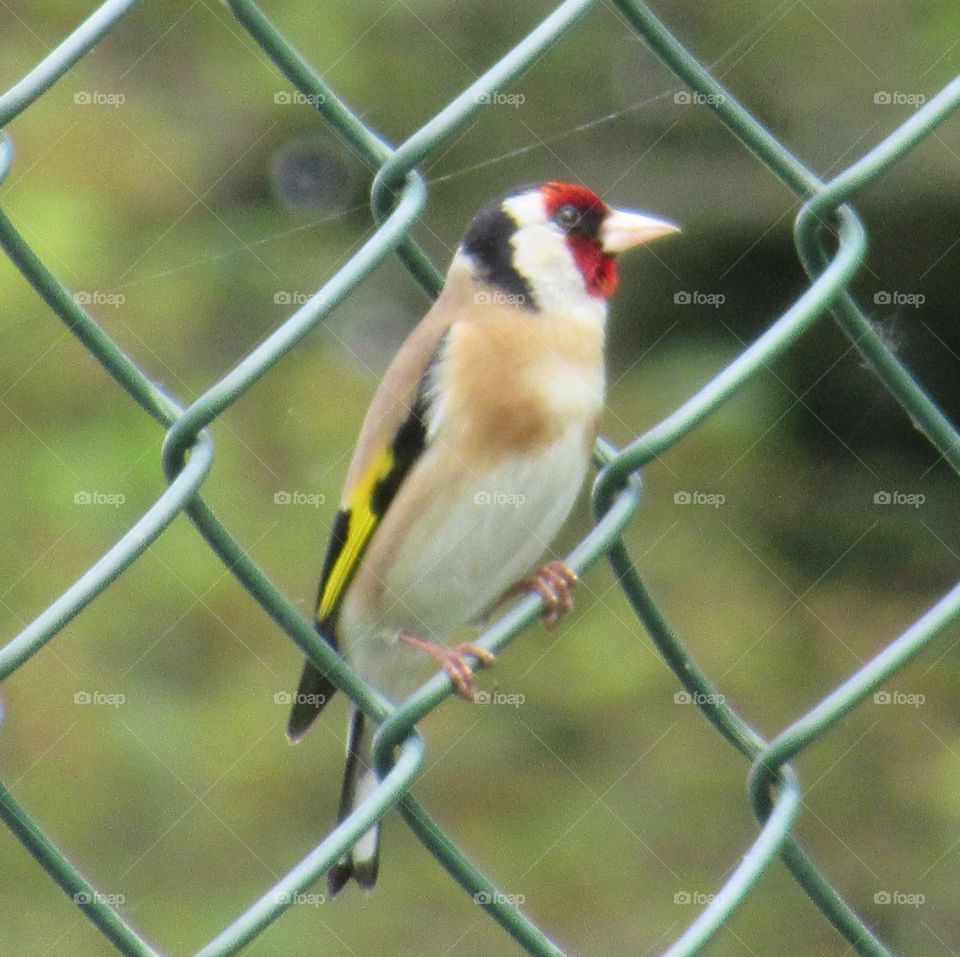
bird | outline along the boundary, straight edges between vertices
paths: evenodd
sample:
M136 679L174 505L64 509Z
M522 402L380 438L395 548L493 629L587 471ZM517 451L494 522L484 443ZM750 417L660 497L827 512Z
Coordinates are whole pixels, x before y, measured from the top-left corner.
M570 609L577 575L559 559L536 566L573 508L589 468L605 394L604 340L608 301L617 287L617 254L678 231L673 223L639 212L614 208L583 185L552 181L514 191L485 205L473 218L453 256L441 293L393 358L369 406L348 471L322 569L315 612L317 632L373 687L395 705L417 689L431 660L449 676L458 695L472 701L475 688L470 656L482 667L492 666L495 656L472 642L449 644L455 631L481 621L506 598L531 591L543 597L545 625L553 628ZM337 819L339 823L378 786L370 748L375 726L354 706L348 720L347 757ZM378 821L331 867L326 879L332 897L352 879L367 891L377 882L381 825ZM337 688L310 659L306 660L286 730L291 741L300 741Z

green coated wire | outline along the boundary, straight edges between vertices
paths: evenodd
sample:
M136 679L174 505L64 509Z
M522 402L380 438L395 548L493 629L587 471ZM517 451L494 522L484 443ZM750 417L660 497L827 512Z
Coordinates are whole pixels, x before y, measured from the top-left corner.
M196 957L231 957L254 939L296 901L298 895L303 893L338 860L345 847L349 847L407 791L424 763L424 745L419 735L413 734L407 741L397 762L382 780L376 792L359 808L325 837L319 845L267 893L211 942L196 953Z
M98 596L150 546L180 513L209 473L213 460L213 446L205 439L198 443L188 465L160 497L124 535L68 589L0 650L0 682L35 654Z
M492 101L492 95L516 79L566 32L578 22L598 0L565 0L518 44L410 137L390 156L377 173L372 190L374 212L382 218L391 206L392 196L418 164L430 153L442 145L448 137Z
M750 789L755 807L762 811L767 807L768 789L780 766L816 740L863 700L915 657L950 624L960 620L960 583L862 668L767 745L757 757L751 774Z
M372 132L292 46L252 0L228 0L230 7L239 21L286 77L308 98L307 102L313 104L344 144L370 168L375 170L390 159L392 148L385 139ZM416 280L428 295L436 296L442 284L442 276L415 242L408 237L404 237L397 250L401 259Z
M0 817L44 869L110 942L127 957L163 957L140 937L108 902L109 898L91 884L44 833L4 785L0 782Z
M598 493L601 506L609 495L626 477L658 456L690 432L729 398L750 378L783 352L816 321L858 269L866 247L865 235L851 214L845 212L841 235L841 244L835 257L798 299L764 334L695 394L646 433L628 445L602 473Z
M102 39L113 28L122 17L142 0L110 0L103 4L67 38L53 50L32 70L16 84L0 95L0 130L34 102Z
M884 140L818 191L801 209L796 222L797 247L809 276L816 276L824 262L823 253L816 239L817 225L830 219L831 214L857 191L874 182L960 106L960 77L957 77ZM960 473L960 443L957 430L876 332L851 295L845 290L837 301L835 313L838 323L918 429L922 431L956 472Z

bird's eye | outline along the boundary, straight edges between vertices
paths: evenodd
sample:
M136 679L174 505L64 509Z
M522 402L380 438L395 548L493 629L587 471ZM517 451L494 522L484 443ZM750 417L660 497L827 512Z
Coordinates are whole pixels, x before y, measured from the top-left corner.
M556 223L565 229L569 229L575 226L580 221L581 215L579 210L574 205L564 205L558 209L554 217Z

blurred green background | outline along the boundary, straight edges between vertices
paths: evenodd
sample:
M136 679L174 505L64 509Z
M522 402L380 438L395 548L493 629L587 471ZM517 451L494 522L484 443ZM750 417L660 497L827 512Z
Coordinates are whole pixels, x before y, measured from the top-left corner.
M232 367L339 267L373 228L365 200L371 176L291 91L221 3L145 3L9 129L18 155L0 202L41 258L155 380L187 403ZM341 774L345 704L339 697L303 745L286 744L283 695L293 690L301 656L181 519L111 588L1 688L0 776L75 862L165 953L192 954L315 846L331 826ZM680 635L727 697L767 736L784 728L905 628L958 578L957 482L827 320L646 473L647 498L627 537L642 573ZM571 954L636 955L662 951L700 911L756 835L743 761L712 732L652 648L604 565L586 577L574 616L555 634L531 628L480 685L524 698L521 706L448 703L425 722L429 758L414 791L470 856ZM683 224L682 236L626 260L612 318L607 436L622 444L662 419L776 318L805 287L790 239L797 202L654 58L611 6L601 5L466 130L425 164L432 200L415 234L442 264L478 205L519 183L566 177ZM3 456L0 616L8 640L86 570L161 493L160 430L135 408L4 259L0 263L0 434ZM901 952L948 955L960 950L960 678L953 629L889 685L890 701L866 702L797 762L806 802L797 833L868 923ZM214 424L217 460L203 494L259 565L309 615L330 522L357 429L380 370L427 303L400 265L389 260L317 331ZM960 7L951 2L748 2L712 6L665 0L656 6L682 38L799 155L827 177L855 160L957 72ZM396 142L409 135L551 10L551 3L408 0L330 5L291 0L266 7L299 48L375 129ZM960 122L948 122L858 200L873 246L855 287L886 336L951 415L960 414L957 296ZM250 955L487 955L519 952L391 815L376 896L297 904L249 948ZM114 953L6 830L0 833L0 952L21 957ZM714 955L846 955L846 947L778 864L709 948ZM0 6L0 86L10 86L78 23L76 5L36 0ZM590 527L586 498L557 547L561 553ZM913 504L877 503L880 492L912 497ZM286 491L323 504L277 504Z

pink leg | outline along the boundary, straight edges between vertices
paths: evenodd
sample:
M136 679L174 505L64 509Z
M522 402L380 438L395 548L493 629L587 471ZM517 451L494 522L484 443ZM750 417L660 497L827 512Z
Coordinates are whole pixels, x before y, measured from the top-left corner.
M454 647L449 647L439 643L420 638L407 632L401 632L400 640L412 647L425 652L437 661L443 670L452 680L459 696L471 702L474 700L475 689L473 669L466 659L467 654L474 657L479 661L481 667L491 667L495 662L495 656L487 650L472 643L461 643Z
M573 608L572 590L579 581L578 575L562 561L550 561L543 566L530 577L519 582L510 588L504 596L505 599L520 594L533 592L541 596L546 606L543 616L544 625L549 629L555 628L563 617Z

